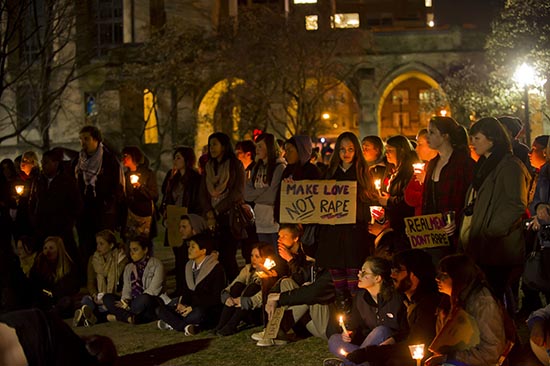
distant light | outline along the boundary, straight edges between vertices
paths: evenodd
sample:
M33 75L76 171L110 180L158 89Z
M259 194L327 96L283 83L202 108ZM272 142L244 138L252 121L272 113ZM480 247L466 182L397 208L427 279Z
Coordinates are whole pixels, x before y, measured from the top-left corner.
M523 62L516 70L514 74L513 79L521 88L528 86L535 86L537 87L542 86L546 83L546 79L541 77L537 74L535 69L531 66Z
M324 144L326 141L327 140L323 137L321 137L320 140L320 142Z
M340 126L336 123L334 123L333 126L334 129L336 129Z
M322 117L324 120L328 120L330 118L330 114L328 113L324 113L323 112Z
M428 26L431 28L435 26L435 22L433 20L428 22Z
M440 115L444 117L446 116L448 112L446 111L448 110L443 109L440 111Z

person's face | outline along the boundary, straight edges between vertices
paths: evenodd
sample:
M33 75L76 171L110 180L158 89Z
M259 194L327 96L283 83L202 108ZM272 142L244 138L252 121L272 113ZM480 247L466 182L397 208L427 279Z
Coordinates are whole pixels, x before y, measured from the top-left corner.
M379 157L380 152L371 142L367 141L365 141L362 145L362 149L363 155L366 161L370 163L376 161Z
M56 244L52 241L47 241L44 245L43 249L43 253L47 260L51 262L55 261L58 257L58 249Z
M114 246L102 237L96 237L96 250L99 255L106 255L113 247Z
M237 157L241 162L245 168L247 167L250 162L250 153L246 153L240 149L236 149L235 152Z
M44 174L45 175L50 178L54 177L57 172L58 168L58 163L47 157L42 158L42 170Z
M343 139L339 150L339 156L342 162L348 164L352 164L355 156L355 148L352 142L348 139Z
M185 159L179 152L174 155L173 164L174 169L178 170L182 170L185 169Z
M436 276L436 284L437 282L439 292L440 292L449 296L451 296L452 292L452 280L448 274L449 273L442 272L438 272Z
M181 234L183 239L187 239L193 236L193 229L189 220L185 219L184 220L180 220L179 229L180 234Z
M94 139L89 132L84 132L79 135L80 143L82 150L86 152L86 153L90 155L96 152L97 149L99 144L99 141Z
M490 154L491 150L493 146L493 142L488 139L485 135L480 132L479 132L471 136L471 142L475 151L477 155L482 156L486 156L487 158Z
M20 165L20 167L21 171L26 172L24 173L28 175L30 174L33 167L34 167L34 163L31 161L24 158L22 158Z
M394 285L395 289L400 292L404 293L409 290L412 286L412 282L410 278L410 274L404 266L400 266L399 268L392 268L391 275Z
M386 158L388 162L397 166L398 165L397 156L397 150L395 147L388 145L386 147Z
M122 163L124 167L128 167L129 168L134 166L135 164L131 156L132 155L127 154L123 154L122 157Z
M199 245L194 241L190 241L188 248L188 259L191 260L195 260L195 259L203 257L206 253L206 249L200 249Z
M263 264L264 260L264 258L262 258L258 249L259 248L254 248L251 253L251 266L257 269L258 267L259 269L258 264Z
M294 236L292 232L288 229L280 229L278 235L278 244L282 244L283 245L287 248L291 248L294 244L296 244L299 238Z
M529 153L529 159L531 164L534 168L539 169L546 163L546 152L545 154L546 147L541 145L537 143L533 143L532 148Z
M360 272L358 274L358 287L363 289L367 289L371 288L377 283L376 279L378 276L373 273L372 270L371 266L369 262L367 262L363 264L363 265Z
M425 141L427 141L428 145L427 147L436 150L440 148L445 142L445 138L437 128L433 124L429 124L428 129L428 133L426 136ZM418 147L419 145L420 147L422 138L419 138L417 148L417 153L418 151Z
M148 252L148 248L143 249L138 242L132 241L131 241L129 246L130 254L131 258L134 263L136 263L142 260L146 256Z
M209 148L210 154L213 159L220 159L223 157L224 149L220 142L215 138L212 138L209 143Z
M22 258L26 257L31 254L30 251L27 251L21 240L18 240L17 243L17 253L18 257Z
M258 159L262 160L266 160L268 156L267 152L267 148L266 144L264 140L260 141L256 144L256 155Z
M299 157L298 152L296 148L293 144L287 143L289 144L285 144L285 158L288 164L295 164L299 162Z

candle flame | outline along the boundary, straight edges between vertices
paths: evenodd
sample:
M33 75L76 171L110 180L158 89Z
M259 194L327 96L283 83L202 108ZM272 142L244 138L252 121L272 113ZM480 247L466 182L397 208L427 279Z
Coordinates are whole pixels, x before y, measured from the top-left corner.
M267 270L271 270L276 264L272 259L268 258L266 258L264 263L263 265Z
M420 360L424 358L424 344L420 344L418 345L410 345L409 347L411 354L412 358L416 360Z
M417 163L413 164L414 171L415 170L423 170L425 166L425 163Z
M22 194L24 190L24 186L22 185L16 185L15 188L17 194L20 195Z
M374 181L375 187L378 190L382 189L381 188L381 179L377 179Z
M131 184L135 184L138 183L139 179L139 176L135 174L131 174L133 175L130 175L130 180Z
M348 351L347 353L342 347L339 352L341 355L346 356L348 355Z

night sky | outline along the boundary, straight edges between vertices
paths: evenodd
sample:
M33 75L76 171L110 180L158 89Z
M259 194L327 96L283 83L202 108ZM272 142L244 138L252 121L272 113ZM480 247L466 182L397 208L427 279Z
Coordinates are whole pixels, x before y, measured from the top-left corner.
M499 11L505 2L505 0L433 0L434 9L437 26L471 24L481 28L488 28L493 18Z

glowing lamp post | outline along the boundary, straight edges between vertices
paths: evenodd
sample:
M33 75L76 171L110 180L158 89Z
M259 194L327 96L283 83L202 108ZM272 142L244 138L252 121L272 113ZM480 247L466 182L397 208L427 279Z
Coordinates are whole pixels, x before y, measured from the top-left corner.
M416 345L409 345L409 349L411 354L411 356L415 361L416 359L417 366L421 366L421 362L424 357L424 349L425 345L423 344L420 344Z
M525 110L525 126L526 142L528 146L531 146L531 132L530 123L529 100L529 88L532 86L541 86L545 84L547 80L538 76L534 68L526 63L522 63L516 70L514 74L513 79L523 91L524 104Z

